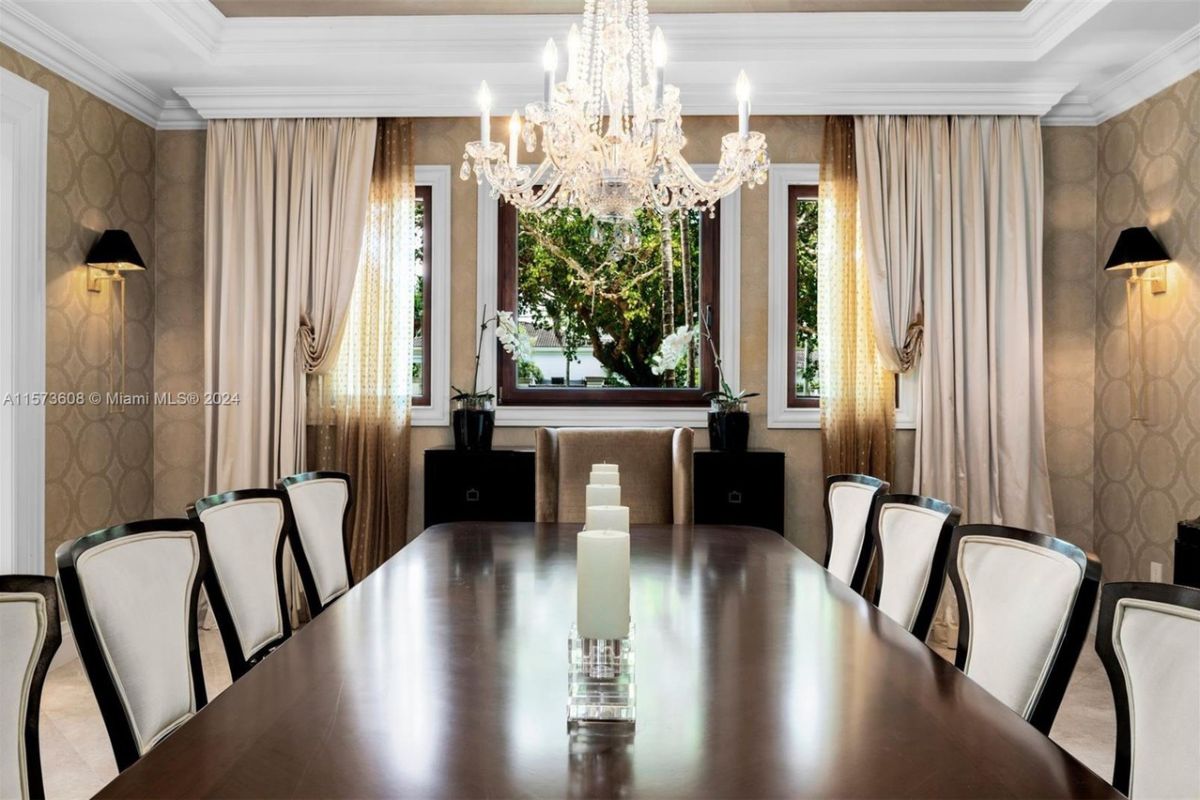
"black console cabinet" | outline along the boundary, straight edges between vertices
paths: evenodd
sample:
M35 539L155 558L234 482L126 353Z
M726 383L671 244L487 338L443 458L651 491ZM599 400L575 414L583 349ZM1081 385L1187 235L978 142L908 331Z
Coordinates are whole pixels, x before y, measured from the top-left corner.
M784 535L785 501L784 452L767 449L752 449L744 452L699 450L694 453L694 516L696 524L744 525L762 527Z
M1177 537L1175 541L1173 582L1177 584L1200 588L1200 517L1195 520L1178 522Z
M535 496L534 450L530 449L478 451L459 451L450 446L425 450L424 501L424 527L446 522L465 521L533 521Z

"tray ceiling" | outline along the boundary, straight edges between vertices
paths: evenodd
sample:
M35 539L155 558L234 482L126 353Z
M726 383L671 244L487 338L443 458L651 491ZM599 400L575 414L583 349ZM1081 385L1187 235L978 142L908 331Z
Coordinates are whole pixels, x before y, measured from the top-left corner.
M1033 114L1053 124L1097 124L1200 68L1200 4L1194 0L1031 0L1021 11L825 13L655 13L670 46L667 79L680 87L688 114L734 114L733 81L744 68L753 86L753 113L791 115L841 113L948 114ZM561 39L578 14L530 14L297 17L227 17L208 0L0 0L0 41L157 128L199 127L207 117L456 116L477 114L474 97L481 79L489 80L499 114L541 96L540 52L548 36ZM830 3L835 0L687 0L689 7L704 4ZM434 5L432 0L369 0L377 3ZM482 8L486 0L438 0L441 7L471 2ZM652 9L685 0L650 0ZM895 3L946 2L950 0L888 0ZM568 0L545 0L536 7L548 8ZM855 8L884 1L858 0Z
M430 15L544 14L580 13L584 0L213 0L213 4L227 17L378 16ZM650 10L655 13L832 12L954 12L1021 11L1030 0L650 0Z

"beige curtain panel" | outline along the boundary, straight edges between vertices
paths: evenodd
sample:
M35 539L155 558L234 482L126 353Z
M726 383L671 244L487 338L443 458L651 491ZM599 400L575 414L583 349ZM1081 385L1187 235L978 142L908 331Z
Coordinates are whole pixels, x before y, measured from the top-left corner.
M876 334L884 364L894 372L906 372L913 367L920 350L923 328L921 285L925 274L948 258L950 243L949 218L936 212L948 204L949 180L949 121L948 117L862 116L855 118L856 158L859 186L859 207L862 221L864 261L870 278Z
M350 474L355 497L351 517L351 568L359 581L405 545L408 507L409 445L414 327L414 288L418 265L416 253L421 244L416 219L411 124L408 120L381 119L378 127L368 213L359 267L340 347L328 373L310 378L309 427L309 461L315 468L340 470Z
M1040 124L1036 117L950 117L947 141L949 169L937 188L937 202L929 204L938 218L929 230L949 230L949 248L933 249L940 257L929 261L922 282L925 321L916 445L915 481L918 492L952 501L964 509L964 522L1008 524L1053 534L1054 524L1046 460L1043 390L1042 293L1042 161Z
M892 476L894 427L894 375L885 368L876 339L868 272L861 253L853 118L827 117L825 127L819 179L818 227L818 335L823 356L820 360L820 408L823 461L826 474L853 473L869 474L890 481Z
M209 122L207 142L205 247L205 390L238 396L237 404L209 406L206 411L206 482L208 492L273 485L278 478L304 469L305 373L324 366L337 339L353 286L367 205L376 130L375 119L307 120L221 120Z

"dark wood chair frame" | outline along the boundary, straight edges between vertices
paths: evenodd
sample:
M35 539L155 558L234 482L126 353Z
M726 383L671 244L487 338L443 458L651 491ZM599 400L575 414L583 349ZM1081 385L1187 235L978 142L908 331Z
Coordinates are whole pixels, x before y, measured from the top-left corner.
M197 614L199 591L209 567L204 548L199 543L199 535L192 520L180 518L168 518L138 521L97 531L61 545L56 552L59 585L80 657L98 703L110 740L119 771L123 771L138 761L140 755L132 724L122 703L116 681L107 664L91 620L75 564L85 552L95 547L121 538L159 531L189 532L198 538L198 566L190 591L188 615L188 645L192 677L192 689L197 712L207 704L198 636Z
M939 531L933 552L928 580L922 594L917 613L910 632L923 642L926 638L935 615L944 584L951 536L961 518L961 510L953 505L937 499L924 496L908 494L884 494L879 497L873 508L869 523L870 536L877 548L877 579L872 602L878 607L885 574L884 550L879 526L881 513L884 505L904 505L922 508L945 515L945 519Z
M350 559L350 544L352 511L354 507L353 485L348 474L336 471L312 471L282 478L277 484L278 489L287 495L287 488L310 481L325 479L339 479L347 484L347 502L343 517L343 533L342 538L347 580L347 591L355 585ZM301 540L298 525L294 523L294 512L292 511L289 496L288 511L292 516L293 524L290 531L293 556L295 560L309 609L310 617L315 618L337 599L327 604L321 602L313 573Z
M1071 609L1068 613L1067 625L1052 654L1049 670L1027 720L1043 734L1049 734L1084 642L1096 602L1101 574L1101 564L1097 557L1068 542L1047 535L1007 526L984 524L959 525L951 538L947 569L956 596L959 624L955 666L964 672L969 656L970 628L971 623L957 560L962 538L970 536L984 536L1021 542L1051 550L1068 558L1079 566L1082 578Z
M199 536L201 549L210 567L204 579L204 586L218 626L233 680L237 680L289 638L292 632L284 585L283 556L285 542L293 538L294 521L286 493L277 489L249 489L226 492L202 498L187 507L187 515L195 524ZM274 556L276 593L282 625L281 634L254 651L248 658L244 656L240 638L208 544L207 531L200 516L205 511L231 503L260 499L275 500L281 502L283 513L283 528Z
M851 589L861 595L869 573L875 546L871 521L877 515L879 499L889 490L889 483L869 475L855 474L838 474L826 476L824 497L827 543L822 565L828 570L833 546L833 525L829 499L831 489L835 483L857 483L874 489L871 507L869 511L860 553L850 584Z
M1145 582L1118 582L1105 584L1101 591L1100 607L1095 645L1096 650L1108 676L1114 698L1117 720L1116 746L1112 784L1119 791L1128 796L1130 787L1132 759L1132 733L1130 711L1130 700L1126 687L1125 674L1113 643L1113 628L1118 602L1123 599L1145 600L1200 611L1200 589L1179 585Z
M44 639L32 672L23 725L24 733L27 788L31 800L42 800L45 796L40 754L39 733L40 703L46 677L52 660L61 643L61 629L58 605L58 596L54 578L40 575L0 575L0 594L19 593L38 593L45 599L47 626Z

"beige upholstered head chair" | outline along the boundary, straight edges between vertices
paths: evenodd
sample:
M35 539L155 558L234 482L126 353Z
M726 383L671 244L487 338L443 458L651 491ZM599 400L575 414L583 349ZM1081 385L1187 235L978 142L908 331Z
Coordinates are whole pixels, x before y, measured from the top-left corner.
M541 522L583 522L586 514L586 489L592 463L616 463L620 470L622 504L629 507L631 524L691 524L693 517L693 430L686 428L539 428L536 432L536 521Z

